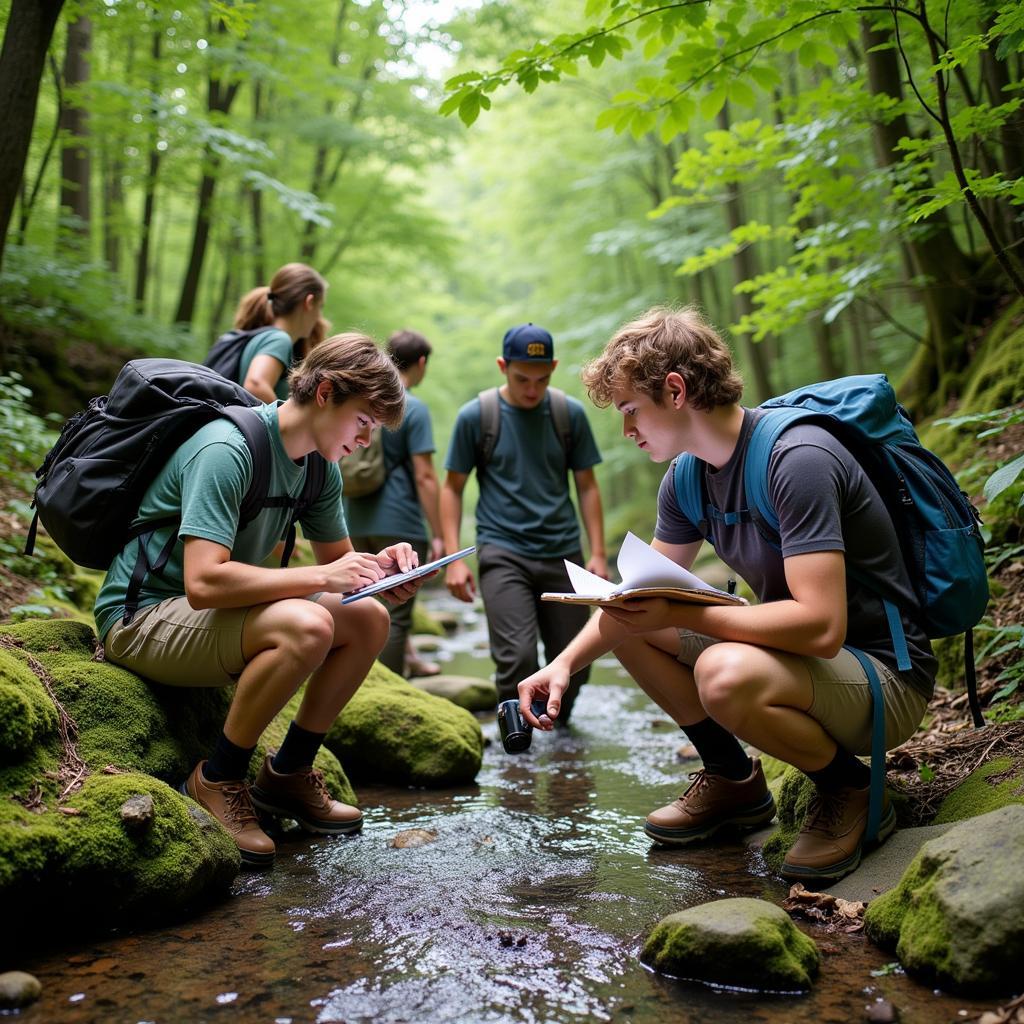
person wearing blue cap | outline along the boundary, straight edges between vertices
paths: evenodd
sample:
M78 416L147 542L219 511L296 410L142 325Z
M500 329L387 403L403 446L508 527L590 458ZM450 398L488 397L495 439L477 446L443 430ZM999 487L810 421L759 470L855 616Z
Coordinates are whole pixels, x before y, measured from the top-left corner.
M543 642L546 662L551 662L587 622L587 608L540 601L541 592L570 590L563 559L583 564L579 525L570 495L568 476L571 471L590 551L587 569L607 579L601 498L593 467L602 460L581 403L549 385L556 364L552 334L531 322L508 329L497 364L506 381L500 387L486 390L459 410L446 458L447 475L441 491L441 519L446 551L459 551L463 491L470 473L476 468L479 493L476 511L479 581L487 618L499 700L516 698L518 682L538 670L538 638ZM447 566L446 583L453 596L470 603L477 593L473 573L461 559ZM564 724L590 669L574 674L558 720Z

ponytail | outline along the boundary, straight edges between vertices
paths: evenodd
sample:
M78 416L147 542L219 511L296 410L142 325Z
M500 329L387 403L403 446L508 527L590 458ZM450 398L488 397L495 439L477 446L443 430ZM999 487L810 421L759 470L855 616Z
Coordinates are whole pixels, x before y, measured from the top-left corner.
M272 325L274 317L272 307L270 287L260 286L249 291L240 301L235 314L234 325L235 329L249 330Z

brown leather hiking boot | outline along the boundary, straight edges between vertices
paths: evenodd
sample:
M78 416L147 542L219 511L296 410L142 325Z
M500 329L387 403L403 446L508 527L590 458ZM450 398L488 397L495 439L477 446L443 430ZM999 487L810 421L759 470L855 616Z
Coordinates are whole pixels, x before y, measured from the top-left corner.
M749 778L736 781L701 770L690 776L693 781L687 790L674 802L651 813L646 820L645 831L649 837L662 844L683 845L709 837L723 827L754 828L768 823L775 816L775 803L767 787L759 758L751 758L752 768Z
M831 793L818 792L811 804L803 826L796 841L787 854L781 870L783 877L791 880L834 881L852 872L860 862L868 813L870 785L862 789L847 787ZM896 821L894 809L885 797L876 844L885 840L895 828Z
M255 867L268 867L273 864L275 856L275 843L260 828L249 792L248 784L244 780L216 782L208 782L202 772L206 760L198 763L186 780L179 788L206 810L226 828L238 847L244 864Z
M357 832L362 828L363 818L358 808L333 799L326 785L321 771L310 766L290 774L278 774L272 767L272 755L267 754L253 787L253 802L261 810L275 815L294 819L308 831L327 834L349 834Z

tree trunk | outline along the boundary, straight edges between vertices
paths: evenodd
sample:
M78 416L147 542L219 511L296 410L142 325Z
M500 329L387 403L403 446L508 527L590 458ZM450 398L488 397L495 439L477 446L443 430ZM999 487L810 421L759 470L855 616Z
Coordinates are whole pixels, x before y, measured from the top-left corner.
M258 285L268 281L266 269L266 257L264 235L262 193L258 188L248 185L253 233L253 261L254 283ZM263 119L262 84L258 82L253 86L253 119L256 124Z
M745 362L753 378L755 405L771 397L772 389L763 350L753 339L748 331L743 336ZM727 223L731 232L746 222L742 197L736 183L729 183L726 188L725 210ZM753 279L758 273L755 255L749 245L740 248L731 260L736 284ZM749 292L733 293L736 311L741 317L753 314L753 303ZM725 104L717 117L718 126L727 133L730 129L729 104Z
M322 143L316 149L310 187L310 193L319 199L322 195L327 171L328 147ZM337 68L345 20L350 0L339 0L338 8L330 52L330 66L332 70ZM318 243L317 226L312 220L304 222L300 257L304 262L313 263ZM334 101L329 99L325 102L324 109L325 116L330 117L334 106Z
M119 274L121 265L121 218L124 202L122 179L123 173L123 163L118 152L112 156L106 146L103 152L103 237L105 262L113 273Z
M179 323L190 322L193 316L204 260L209 238L214 196L220 159L211 146L205 146L201 165L203 169L197 196L196 213L192 245L188 264L174 320ZM209 80L208 109L211 113L227 114L238 90L238 82L224 87L219 77L211 75Z
M64 0L12 0L0 57L0 268L11 217L21 183L34 123L40 81L49 44Z
M134 302L138 312L144 312L150 254L150 243L154 222L155 194L162 154L158 148L159 136L156 108L150 111L151 125L150 149L147 174L144 185L143 209L140 225L140 235L135 270ZM158 25L153 28L151 51L154 69L159 66L161 54L162 27ZM159 85L154 71L154 78L151 82L151 91L155 97L159 92Z
M940 406L945 403L945 388L949 375L962 369L966 356L963 328L983 311L978 302L976 268L960 249L953 234L947 212L943 210L919 222L919 231L905 243L916 275L925 279L918 293L925 310L928 324L927 352L919 352L906 382L910 392L909 400ZM861 36L866 59L869 88L873 94L888 96L901 103L903 97L899 57L894 49L872 50L876 47L892 43L892 32L874 28L861 20ZM913 136L907 117L902 113L886 123L879 121L873 126L877 159L880 166L892 167L900 163L901 157L896 147L901 138Z
M89 17L82 16L68 26L65 57L63 68L64 101L59 114L59 124L63 138L61 148L61 179L59 195L60 224L57 238L74 238L73 247L87 250L91 220L90 186L91 182L91 155L89 149L88 113L74 93L69 98L68 92L86 84L89 79L89 61L92 37L92 26Z

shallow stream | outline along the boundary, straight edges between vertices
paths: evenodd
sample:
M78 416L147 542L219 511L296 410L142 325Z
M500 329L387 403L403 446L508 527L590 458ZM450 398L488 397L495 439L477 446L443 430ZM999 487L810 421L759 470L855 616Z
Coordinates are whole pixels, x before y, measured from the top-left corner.
M600 664L576 706L571 729L535 737L529 753L504 755L491 717L483 724L490 743L476 786L440 792L357 786L367 825L358 838L313 840L297 835L280 839L274 871L240 875L228 900L177 926L77 943L13 966L35 973L43 983L43 998L16 1018L28 1022L342 1022L568 1022L572 1021L785 1022L845 1022L865 1020L865 1006L883 997L896 1005L904 1024L931 1024L974 1017L985 1007L933 991L885 968L888 958L860 936L826 934L807 926L824 950L821 977L809 996L771 996L715 990L653 975L638 962L644 936L663 915L718 897L740 895L782 901L788 887L767 874L758 854L739 840L676 851L653 847L641 830L645 813L679 794L687 771L676 756L683 736L609 661ZM490 670L481 618L458 607L465 626L441 644L446 671L485 676ZM425 846L393 849L388 843L400 831L415 827L437 836ZM431 592L430 604L453 608Z

